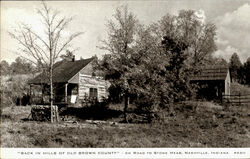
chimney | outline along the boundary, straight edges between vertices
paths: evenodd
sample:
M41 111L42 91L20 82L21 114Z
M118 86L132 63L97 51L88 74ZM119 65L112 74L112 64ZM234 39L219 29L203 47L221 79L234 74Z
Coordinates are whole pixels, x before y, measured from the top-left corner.
M75 55L73 55L72 60L73 63L75 60Z

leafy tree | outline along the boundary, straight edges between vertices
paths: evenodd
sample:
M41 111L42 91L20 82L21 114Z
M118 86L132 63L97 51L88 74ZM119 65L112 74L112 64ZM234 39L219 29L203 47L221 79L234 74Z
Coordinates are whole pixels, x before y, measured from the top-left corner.
M184 99L188 93L189 89L187 80L185 80L187 76L184 70L184 61L187 59L184 53L187 47L185 44L180 42L175 39L171 39L166 36L163 39L154 35L151 31L150 26L148 29L140 30L138 37L138 42L136 46L136 52L135 56L137 67L134 67L131 72L134 72L133 76L134 82L134 86L132 87L138 96L136 102L140 108L152 112L157 112L161 108L165 107L171 102L175 102Z
M216 65L228 67L228 63L224 58L220 57L216 57L210 56L212 57L208 58L208 60L206 64L211 66L212 65Z
M8 62L4 60L2 61L1 61L0 65L1 75L5 75L10 74L10 67Z
M239 81L241 84L245 84L250 85L250 58L248 58L246 62L245 61L244 65L241 66L237 73L238 73L240 78L239 77Z
M158 23L152 25L152 30L155 35L160 38L164 37L165 45L164 44L165 49L163 53L167 57L163 60L169 62L162 65L166 67L166 83L169 83L169 91L171 92L166 96L170 96L175 101L186 98L191 96L193 90L189 84L189 74L196 70L200 68L200 66L209 64L209 63L212 58L212 54L216 49L215 41L216 29L215 25L211 23L206 23L200 20L198 16L195 13L195 11L189 10L181 10L177 16L172 15L168 14L163 17Z
M215 38L216 32L216 28L214 24L210 23L206 23L200 20L197 16L193 10L181 10L177 16L172 15L168 14L166 15L154 26L156 34L158 34L158 37L162 37L166 36L172 39L176 39L185 43L188 47L186 51L187 59L185 63L189 64L189 67L192 68L198 67L206 64L211 55L216 49Z
M216 64L219 65L224 66L228 66L228 62L223 58L214 58L214 61L213 59L215 66Z
M67 52L59 57L62 58L64 60L72 60L72 58L75 58L73 52L68 50L65 51Z
M12 62L10 66L12 74L27 74L34 73L35 71L35 69L33 65L28 61L20 57L17 57L15 60L15 62Z
M230 59L229 66L230 71L232 80L235 82L239 81L240 77L239 79L239 75L238 72L240 68L242 65L242 64L237 53L234 53L231 57Z
M250 57L248 57L246 62L249 63L250 61Z
M28 74L36 72L34 65L28 61L20 57L17 57L14 62L11 63L11 65L6 61L5 60L1 61L1 65L0 63L1 69L1 73L2 75L19 74Z
M152 32L151 27L146 27L142 25L138 25L136 32L135 40L133 48L133 54L130 62L133 67L130 68L129 77L130 75L129 83L130 89L130 93L136 97L134 101L137 106L139 110L143 110L147 112L157 111L159 107L162 103L162 99L167 102L167 98L163 98L163 92L169 92L168 89L169 88L165 80L166 71L164 66L168 63L165 59L167 58L165 54L163 54L163 48L161 42L161 38L155 36ZM165 91L160 91L164 89Z
M250 86L250 56L245 63L244 65L245 75L246 82L244 82Z
M104 46L100 48L108 50L110 54L105 55L100 65L101 69L105 70L105 77L111 82L113 91L116 94L126 96L131 96L135 97L135 102L140 109L145 109L149 111L157 111L159 107L164 107L171 102L185 99L191 95L192 88L190 87L188 79L188 71L195 65L206 64L205 60L210 58L212 53L216 48L214 44L215 27L211 24L204 24L197 20L193 11L181 11L179 16L173 16L169 14L165 16L157 23L152 24L148 27L139 24L132 13L128 13L127 9L125 8L122 12L119 8L114 16L116 21L109 21L108 26L108 40L104 41ZM125 100L124 113L125 121L126 117L127 100Z
M165 54L170 54L169 64L165 67L168 72L169 77L166 77L166 82L168 82L168 83L173 81L173 88L172 86L173 92L173 100L176 101L184 99L186 94L187 94L188 88L189 83L187 78L188 76L187 72L185 68L185 64L184 62L187 58L187 54L186 56L185 51L188 47L185 42L179 41L177 40L179 39L173 39L166 37L164 37L163 43L166 50Z
M72 18L60 17L59 12L47 6L47 5L43 0L42 4L42 8L37 11L41 18L41 22L44 28L44 33L40 35L27 25L23 24L17 29L12 32L8 32L11 37L19 42L21 51L27 55L22 57L30 61L35 64L40 64L44 68L46 68L46 72L49 72L50 90L50 101L51 109L52 111L53 99L53 86L52 81L53 69L52 69L55 62L58 58L62 52L69 48L72 40L82 34L82 32L77 32L70 35L66 37L63 34L71 21L72 21ZM51 122L53 122L52 115L51 117Z
M103 45L99 48L107 50L111 53L105 56L101 65L101 67L105 73L105 78L110 81L111 81L112 85L111 86L116 89L120 89L120 95L124 95L124 120L127 121L127 115L126 115L129 102L130 87L129 83L130 77L130 69L133 67L131 62L131 58L133 53L132 46L134 41L134 37L137 23L137 19L135 17L132 13L128 11L127 6L125 6L116 9L116 12L113 17L113 20L109 20L107 25L108 29L108 39L103 41Z

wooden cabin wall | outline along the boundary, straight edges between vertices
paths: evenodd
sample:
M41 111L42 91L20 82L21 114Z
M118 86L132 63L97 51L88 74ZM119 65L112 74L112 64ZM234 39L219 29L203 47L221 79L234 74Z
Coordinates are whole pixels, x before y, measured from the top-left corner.
M108 93L107 88L108 90L108 85L107 81L90 76L81 74L79 76L79 99L84 101L85 97L89 97L90 89L91 88L97 88L98 100L100 103L103 99L108 97Z
M230 74L228 71L225 81L225 93L224 91L225 95L230 95L230 91L231 83Z

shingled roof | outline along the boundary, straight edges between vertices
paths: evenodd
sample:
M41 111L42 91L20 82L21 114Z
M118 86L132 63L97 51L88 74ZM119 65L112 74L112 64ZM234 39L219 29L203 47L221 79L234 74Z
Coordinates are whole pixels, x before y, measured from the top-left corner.
M67 82L76 74L83 68L93 60L95 58L88 58L90 59L86 59L74 61L69 61L65 60L55 63L53 69L53 83L65 83ZM28 83L33 84L49 83L49 79L43 77L46 77L44 73L41 73L33 79L28 82Z
M193 81L211 80L225 80L228 72L229 71L228 67L224 66L206 66L208 67L204 67L199 71L192 76L191 76L190 80Z

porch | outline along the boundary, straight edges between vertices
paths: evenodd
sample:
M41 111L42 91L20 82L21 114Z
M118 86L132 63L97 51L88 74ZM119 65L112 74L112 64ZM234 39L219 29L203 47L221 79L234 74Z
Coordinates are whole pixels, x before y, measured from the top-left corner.
M53 103L56 105L65 105L74 104L77 102L78 98L78 84L72 83L57 83L53 84ZM50 104L50 85L46 84L31 84L30 87L30 102L31 104L42 105L46 105Z

